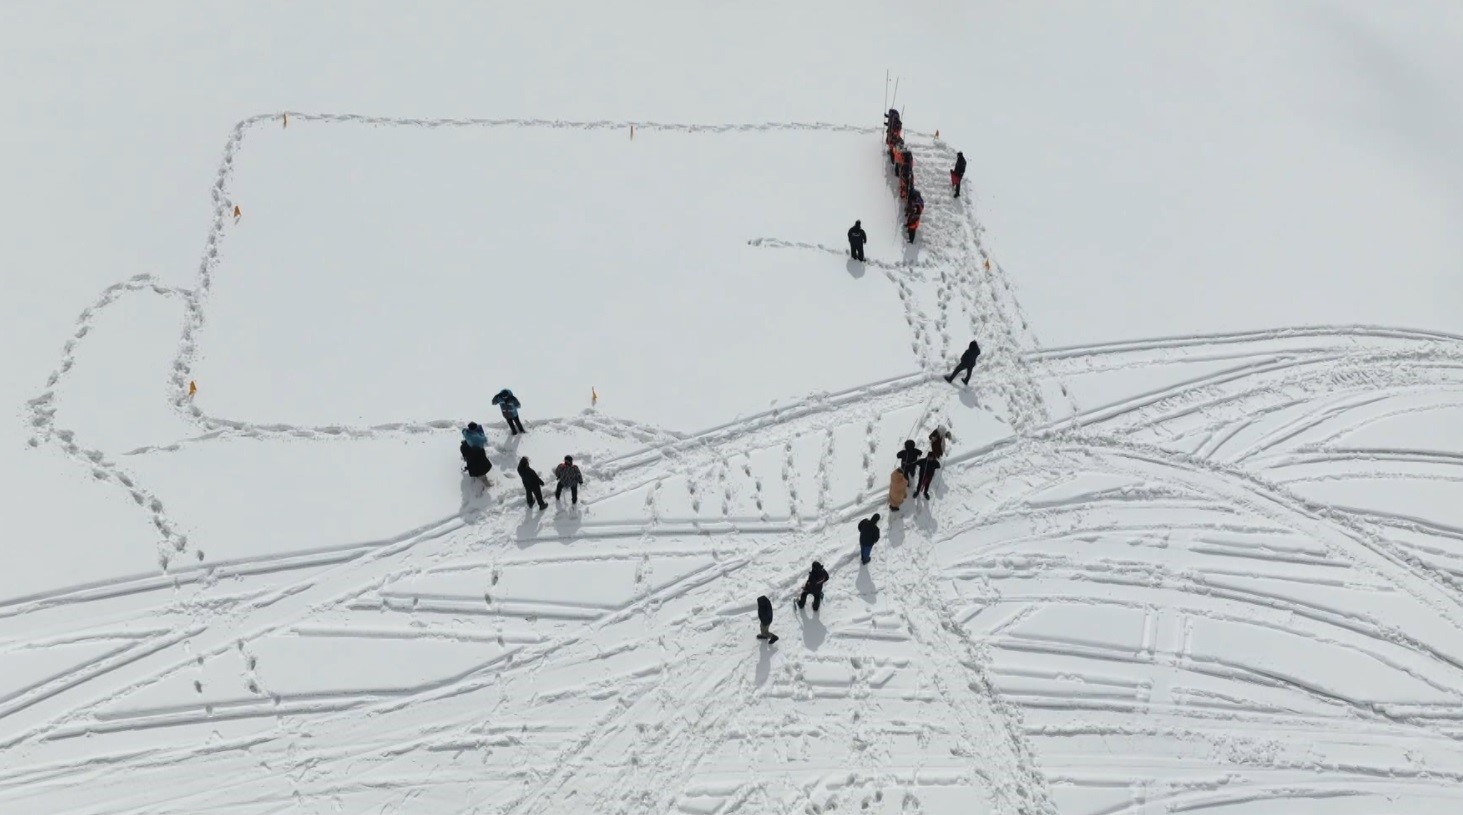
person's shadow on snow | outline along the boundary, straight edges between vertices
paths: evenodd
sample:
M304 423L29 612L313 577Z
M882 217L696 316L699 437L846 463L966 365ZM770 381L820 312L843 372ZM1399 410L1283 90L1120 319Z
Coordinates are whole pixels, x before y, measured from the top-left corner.
M961 385L959 398L962 404L969 408L980 408L980 406L976 391L974 387L968 387ZM962 380L957 380L957 384Z
M539 510L533 505L528 505L525 517L516 530L516 539L521 543L531 542L537 539L545 511Z
M916 509L917 505L915 500L910 500L905 504L905 509L897 513L891 513L892 517L887 530L887 541L891 547L900 547L904 545L905 531L905 518L909 511Z
M800 621L805 645L810 651L817 651L827 637L827 629L818 617L817 613L810 612L806 610L798 610L796 613Z
M915 243L907 243L903 251L903 261L905 265L914 266L917 262L919 258L919 245Z
M920 499L922 503L914 518L916 526L922 531L931 537L938 530L939 524L932 511L931 501L924 499Z
M575 537L581 526L583 519L577 507L568 509L560 509L555 512L553 525L559 537L566 539Z
M846 268L851 277L858 279L862 278L865 274L866 268L864 263L850 257L846 263Z
M464 523L475 523L482 519L489 502L489 496L480 479L470 477L464 474L461 478L461 501L459 516Z
M768 681L770 674L770 667L772 652L771 648L758 647L759 659L756 669L755 678L755 685L759 687L763 686Z
M860 597L865 603L872 605L877 602L877 588L872 579L867 565L861 564L856 579L855 586Z

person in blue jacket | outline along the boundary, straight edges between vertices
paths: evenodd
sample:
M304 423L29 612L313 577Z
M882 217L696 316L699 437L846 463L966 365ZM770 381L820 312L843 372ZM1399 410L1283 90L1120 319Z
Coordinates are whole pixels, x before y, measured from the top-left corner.
M486 448L487 440L484 429L477 422L469 422L467 426L462 430L463 441L469 446L481 449Z
M510 389L505 388L492 398L491 403L499 406L503 416L509 427L513 435L526 432L518 415L520 406L520 402Z

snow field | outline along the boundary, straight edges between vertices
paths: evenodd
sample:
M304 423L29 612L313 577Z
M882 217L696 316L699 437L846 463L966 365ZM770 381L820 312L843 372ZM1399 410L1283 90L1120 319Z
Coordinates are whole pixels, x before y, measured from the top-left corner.
M322 383L297 417L250 413L283 354L219 367L218 330L270 307L240 268L297 288L315 266L289 267L290 251L244 266L252 239L225 217L200 289L155 291L142 279L95 325L104 340L112 318L177 324L176 298L191 308L169 383L212 369L193 402L160 388L181 410L164 420L155 403L118 403L148 420L122 423L67 401L118 389L110 375L167 378L142 360L69 346L55 388L32 406L42 432L71 457L93 460L60 426L96 427L99 480L142 493L167 569L11 603L0 627L18 670L0 696L10 767L0 771L6 805L61 812L270 812L296 803L528 813L837 811L1110 814L1210 808L1256 815L1307 809L1363 812L1396 799L1423 813L1455 811L1462 777L1457 528L1446 513L1456 473L1457 336L1367 327L1317 327L1042 348L1003 268L990 257L968 198L956 204L940 184L947 147L931 141L916 161L929 205L918 245L853 269L840 256L842 227L809 240L794 230L730 241L748 258L776 258L805 279L883 297L901 365L844 370L836 385L671 418L568 407L512 440L488 417L497 486L485 494L456 472L456 420L402 401L362 414L364 370L315 362ZM924 446L936 425L955 433L931 501L886 512L887 478L904 437ZM580 454L590 478L580 509L528 510L508 469L523 454L546 472L566 446ZM663 132L685 140L838 135L873 146L871 205L884 195L877 136L789 125ZM481 133L422 122L313 122L293 117L289 132L367 134L420 138ZM821 612L797 614L790 605L813 558L833 573ZM938 381L971 335L986 349L969 389ZM873 564L859 567L853 523L875 510L886 516ZM332 335L384 342L316 291ZM776 599L775 649L752 640L754 597ZM404 320L441 340L456 331L404 306ZM685 209L686 234L732 240ZM560 124L566 142L620 128ZM790 388L804 372L784 359L771 379ZM246 178L250 151L229 154ZM225 184L219 211L241 195ZM385 369L397 388L410 368ZM635 319L602 330L640 330Z
M230 217L205 310L194 374L204 388L198 403L209 413L252 423L368 425L467 416L490 418L487 397L507 385L522 397L526 420L571 416L590 406L591 386L599 391L603 413L688 432L807 393L909 373L905 324L881 280L849 261L808 264L808 255L749 244L765 238L840 244L856 217L868 224L871 258L898 259L897 213L880 177L878 143L863 133L767 129L707 132L600 126L445 125L319 121L297 117L257 123L244 134L229 183L229 197L244 213L235 225ZM856 330L829 331L829 320L847 320Z

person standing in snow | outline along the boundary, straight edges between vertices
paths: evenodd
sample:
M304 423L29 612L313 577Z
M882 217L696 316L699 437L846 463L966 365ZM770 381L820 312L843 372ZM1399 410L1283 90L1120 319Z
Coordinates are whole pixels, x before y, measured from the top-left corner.
M469 477L481 479L485 486L492 486L487 476L492 467L491 463L484 448L470 444L465 438L460 445L460 453L464 462L464 469Z
M818 613L823 597L823 587L829 578L829 574L820 562L813 561L808 578L796 603L797 608L801 610L805 607L807 599L811 594L813 600L812 610Z
M889 493L889 504L891 512L898 512L902 503L906 500L909 483L901 468L897 468L891 473Z
M858 525L861 563L866 564L870 562L872 549L880 537L880 531L878 525L881 516L877 513L867 519L861 520Z
M960 196L961 186L966 169L966 160L962 152L957 152L957 157L955 165L951 172L951 181L953 189L953 197L958 199Z
M975 365L980 354L980 349L976 340L972 340L967 348L962 354L955 370L945 378L947 382L951 382L962 371L966 372L963 384L968 385Z
M941 428L938 427L931 432L929 437L930 443L930 448L929 455L937 459L944 458L945 450L946 432Z
M906 440L903 449L895 455L900 462L903 474L907 483L914 483L917 465L922 455L922 451L916 447L914 440Z
M850 247L850 254L853 259L861 262L865 260L864 251L864 245L867 240L867 236L865 232L861 227L861 221L856 220L855 224L849 229L847 234Z
M487 443L485 432L481 425L475 422L469 422L467 426L462 431L463 438L466 443L474 447L481 448L485 448Z
M779 637L769 631L773 618L773 609L771 601L764 595L757 598L757 609L760 626L760 632L757 636L758 639L766 640L769 645L775 644Z
M915 493L916 499L922 494L926 500L930 500L929 489L936 472L941 466L938 458L931 454L920 461L919 472L919 481Z
M906 226L908 242L913 244L920 224L924 205L922 194L916 189L910 188L906 209Z
M542 487L545 483L538 473L531 468L527 457L522 457L517 467L517 472L526 491L528 507L533 507L536 503L540 510L547 508L547 504L542 495Z
M557 502L561 499L562 493L566 487L570 490L572 503L577 506L577 499L578 488L583 482L583 478L579 468L573 462L572 456L566 455L562 463L554 468L554 474L557 480L555 493Z
M520 406L520 402L510 389L505 388L492 398L491 403L499 406L503 416L513 435L526 432L518 415Z

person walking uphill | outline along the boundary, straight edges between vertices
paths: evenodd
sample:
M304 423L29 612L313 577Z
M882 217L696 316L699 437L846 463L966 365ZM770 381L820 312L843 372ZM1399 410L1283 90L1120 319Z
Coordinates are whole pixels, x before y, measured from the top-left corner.
M517 467L517 472L526 491L527 503L531 509L536 503L539 509L546 509L547 505L542 494L542 487L545 483L538 473L531 468L528 457L522 457Z
M499 406L503 416L513 435L526 432L518 415L521 403L511 390L505 388L492 398L491 403Z
M566 455L562 463L554 468L554 474L557 480L555 493L556 501L560 500L563 491L567 486L570 491L572 503L577 505L578 497L578 488L583 482L583 478L579 468L573 462L572 456Z
M760 632L756 638L766 640L769 645L775 644L779 637L769 631L773 618L773 608L770 599L764 595L757 598L757 608L760 625Z
M813 612L819 611L823 597L823 587L829 578L829 574L820 562L813 561L810 572L801 594L795 605L800 610L805 607L807 599L811 594L813 600Z
M966 169L967 164L962 152L957 152L957 156L955 165L951 172L951 181L953 189L953 197L958 199L960 196L961 186Z
M972 340L967 348L962 354L955 370L945 378L947 382L951 382L962 370L966 373L962 384L968 385L975 365L980 354L980 349L976 341Z
M858 261L865 261L864 246L867 241L867 236L865 232L861 227L861 221L856 220L855 224L849 229L847 234L850 247L850 254L852 258Z
M870 562L872 549L880 537L880 531L878 525L881 516L877 513L872 516L859 522L858 527L860 539L860 549L861 563L866 564Z
M903 474L907 482L911 483L915 481L917 465L922 455L922 451L916 447L914 440L905 440L903 448L896 456L900 463Z
M896 468L891 475L889 493L889 504L891 512L898 512L900 507L907 497L909 482L905 476L902 469Z

